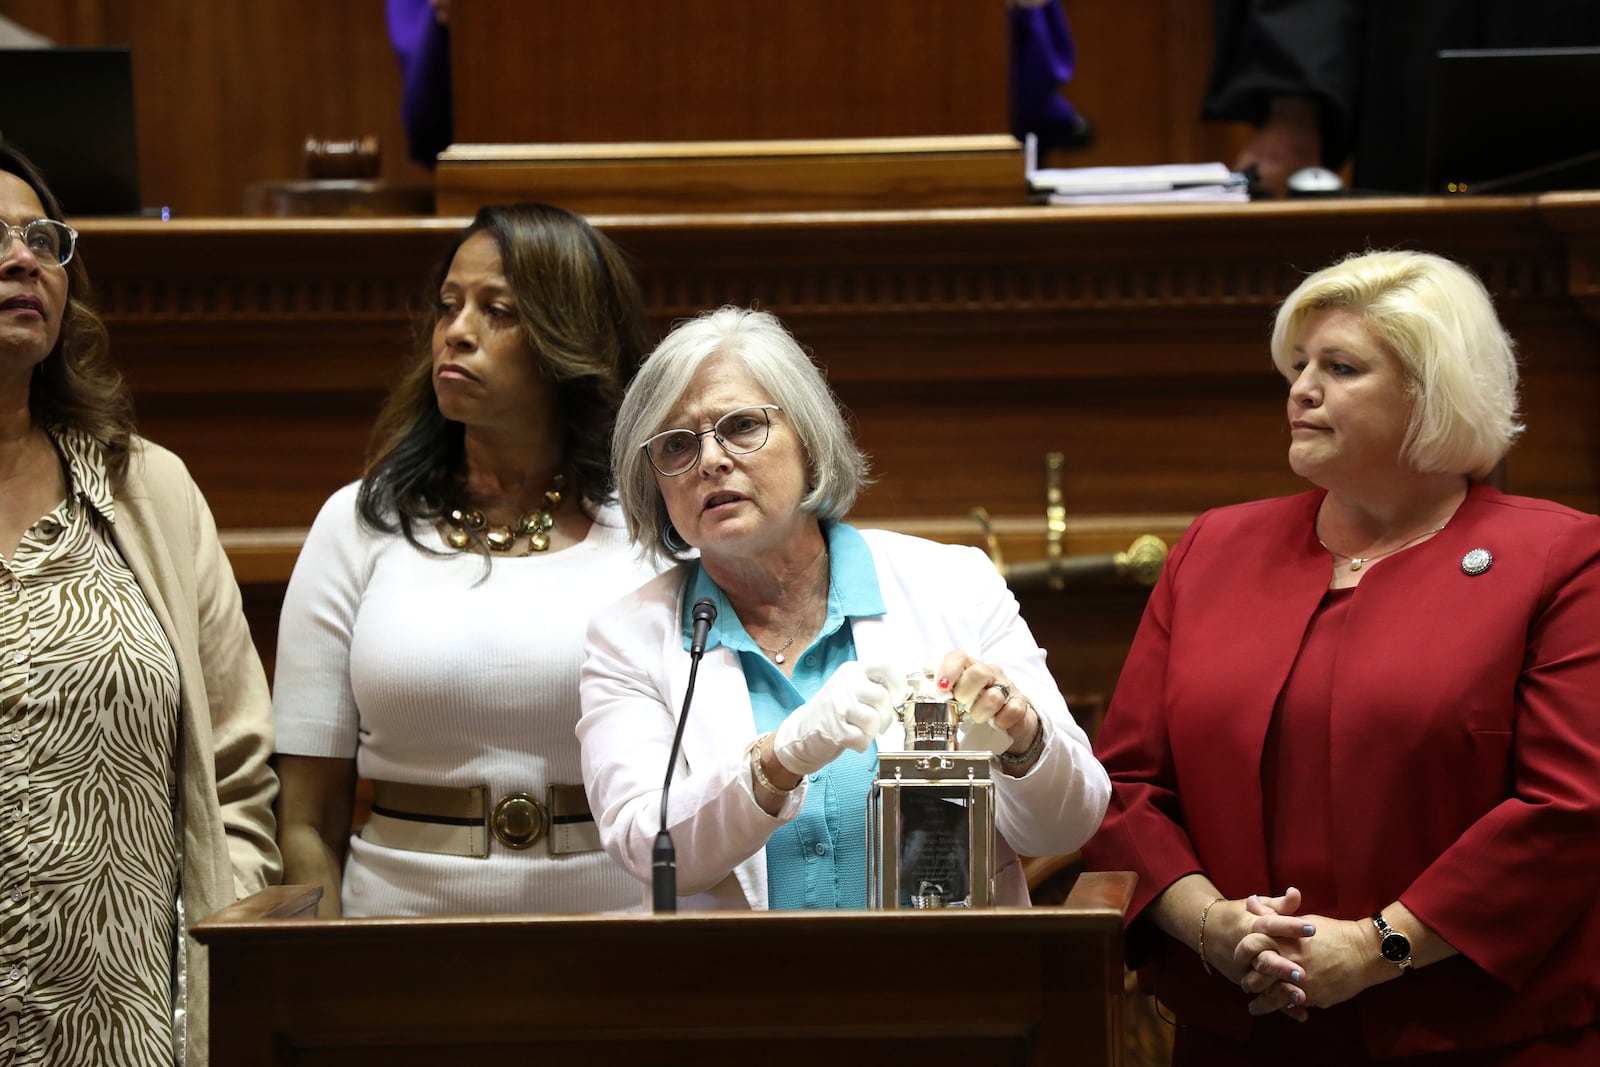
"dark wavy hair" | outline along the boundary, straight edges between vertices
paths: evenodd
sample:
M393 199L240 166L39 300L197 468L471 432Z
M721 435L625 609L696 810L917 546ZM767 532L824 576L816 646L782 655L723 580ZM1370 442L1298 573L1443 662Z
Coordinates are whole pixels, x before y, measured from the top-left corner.
M51 431L79 430L99 442L113 487L120 490L125 480L134 425L132 400L121 375L111 363L108 331L93 307L93 296L81 246L67 266L67 301L57 342L34 372L29 393L30 418L33 424ZM10 174L31 188L50 219L66 222L59 202L36 167L15 147L0 140L0 171Z
M472 236L487 231L498 247L522 332L543 369L556 383L564 427L562 458L577 480L569 489L589 511L611 494L610 451L615 414L625 386L650 347L639 288L620 249L575 213L541 203L482 207L430 275L414 325L414 351L407 371L389 396L375 426L357 504L362 520L377 531L400 533L421 550L414 527L433 523L462 489L464 426L441 415L432 384L432 347L439 292L457 251Z

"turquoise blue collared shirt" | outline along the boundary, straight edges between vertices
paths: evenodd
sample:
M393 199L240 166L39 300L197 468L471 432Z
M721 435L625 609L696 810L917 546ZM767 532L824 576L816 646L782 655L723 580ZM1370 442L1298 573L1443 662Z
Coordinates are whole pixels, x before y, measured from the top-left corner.
M870 549L857 529L841 523L822 523L831 561L827 616L818 637L794 659L793 679L786 677L749 636L723 593L701 567L697 566L684 599L683 630L686 650L692 633L691 605L703 596L711 598L719 610L706 647L725 645L738 654L750 694L758 734L773 731L792 711L814 696L840 666L857 658L850 620L884 615L885 609ZM766 847L769 909L815 909L864 908L866 897L866 811L868 794L877 770L876 744L864 753L848 751L811 777L806 798L799 816L772 834Z

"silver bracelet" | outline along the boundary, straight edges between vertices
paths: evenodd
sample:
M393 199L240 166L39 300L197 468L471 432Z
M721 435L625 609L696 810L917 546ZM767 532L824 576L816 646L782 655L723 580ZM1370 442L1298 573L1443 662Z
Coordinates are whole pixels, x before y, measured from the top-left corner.
M998 759L1004 764L1010 766L1027 766L1037 760L1045 744L1045 727L1043 719L1034 708L1038 727L1034 738L1023 752L1015 754L1004 751L998 754ZM1032 709L1031 702L1027 706Z

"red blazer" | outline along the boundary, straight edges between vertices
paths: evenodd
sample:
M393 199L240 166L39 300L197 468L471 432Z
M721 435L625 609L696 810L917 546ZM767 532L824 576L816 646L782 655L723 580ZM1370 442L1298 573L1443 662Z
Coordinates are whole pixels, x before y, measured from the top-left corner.
M1476 485L1447 527L1429 541L1375 563L1351 597L1332 702L1330 768L1335 816L1328 847L1340 884L1317 889L1339 918L1363 918L1398 898L1462 954L1361 993L1352 1003L1372 1054L1391 1055L1500 1045L1595 1022L1600 1010L1600 518ZM1145 984L1188 1024L1243 1038L1251 1029L1242 994L1224 979L1204 976L1195 953L1140 917L1152 900L1185 873L1205 872L1229 898L1284 890L1268 883L1260 760L1275 704L1331 576L1328 554L1315 541L1313 519L1324 494L1316 491L1204 513L1175 548L1151 597L1095 747L1115 790L1103 828L1084 850L1090 868L1139 873L1128 929L1129 960ZM1488 571L1468 576L1460 560L1476 547L1494 554Z

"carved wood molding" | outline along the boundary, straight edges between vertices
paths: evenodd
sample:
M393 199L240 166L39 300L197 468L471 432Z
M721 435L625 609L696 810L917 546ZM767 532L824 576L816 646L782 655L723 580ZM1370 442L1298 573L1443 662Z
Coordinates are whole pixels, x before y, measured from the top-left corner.
M424 277L462 225L462 220L425 219L310 221L215 219L176 222L85 220L77 225L83 236L80 245L95 285L98 303L108 322L153 323L176 325L239 324L296 328L303 324L389 322L404 318L421 294Z
M251 278L216 276L208 277L133 279L117 277L98 287L99 304L108 322L181 325L186 323L283 324L286 316L302 322L390 322L407 314L420 290L417 278L329 277Z
M665 321L721 303L758 301L782 315L821 319L938 317L940 330L982 317L984 332L1031 329L1030 314L1138 315L1145 329L1187 329L1193 310L1213 316L1273 307L1307 271L1364 246L1415 246L1461 257L1478 270L1504 303L1529 304L1570 296L1567 248L1548 226L1537 197L1474 201L1346 201L1335 211L1298 205L1169 206L1162 210L1031 208L952 211L595 218L635 259L652 316ZM335 224L217 222L181 224L84 222L85 244L108 322L284 324L284 320L366 323L403 319L420 292L421 280L462 220L357 221ZM1568 196L1560 212L1569 237L1577 224L1600 227L1600 197ZM1014 322L991 318L995 310L1016 311ZM1589 269L1578 280L1594 284Z

